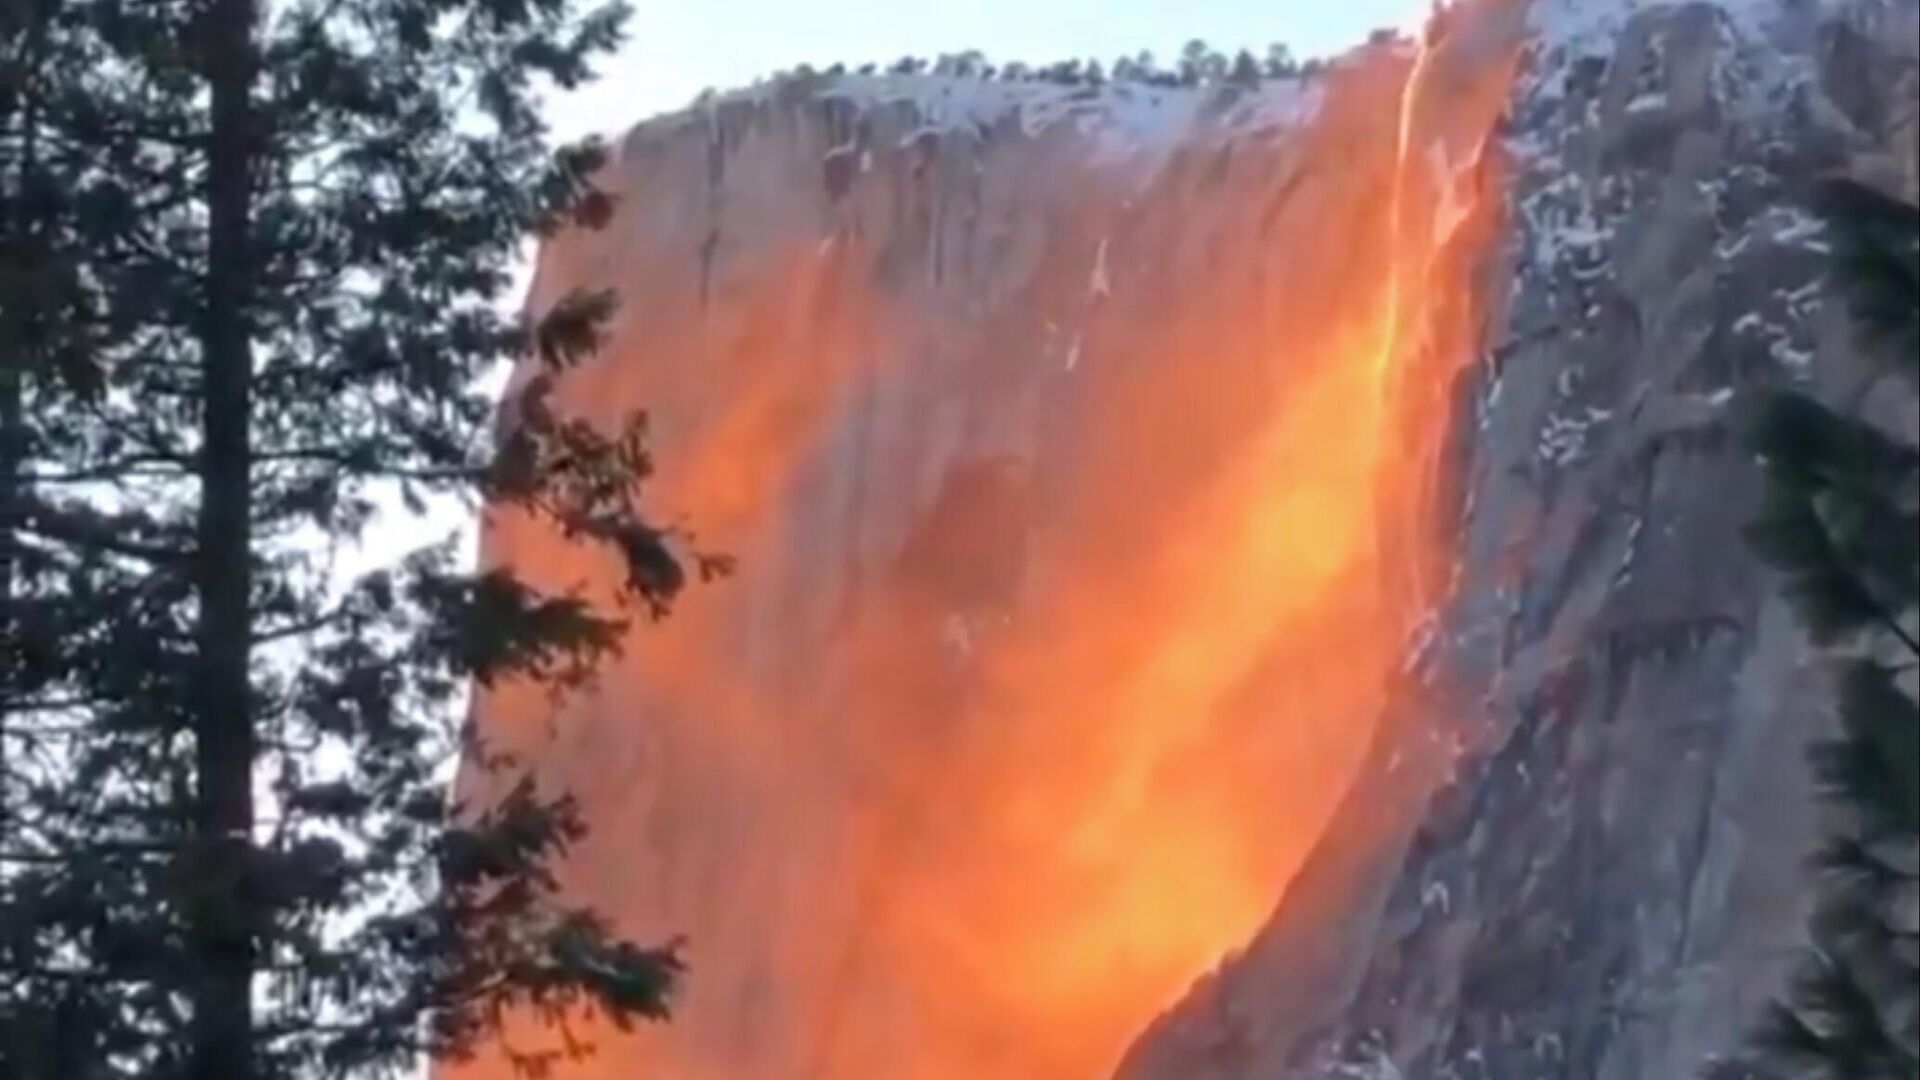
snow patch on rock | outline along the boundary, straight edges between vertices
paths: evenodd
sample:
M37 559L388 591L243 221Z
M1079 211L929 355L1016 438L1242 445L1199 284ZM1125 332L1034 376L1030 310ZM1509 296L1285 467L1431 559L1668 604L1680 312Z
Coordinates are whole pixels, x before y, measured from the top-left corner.
M1064 128L1089 141L1098 162L1152 160L1195 138L1225 139L1292 128L1312 116L1322 95L1315 79L1266 80L1256 88L1197 88L1120 83L1074 85L923 74L845 74L831 76L779 77L715 97L694 107L708 112L744 102L763 105L796 92L813 101L844 104L855 116L886 109L909 109L920 121L900 141L901 150L952 134L979 137L1009 123L1026 138L1039 139Z

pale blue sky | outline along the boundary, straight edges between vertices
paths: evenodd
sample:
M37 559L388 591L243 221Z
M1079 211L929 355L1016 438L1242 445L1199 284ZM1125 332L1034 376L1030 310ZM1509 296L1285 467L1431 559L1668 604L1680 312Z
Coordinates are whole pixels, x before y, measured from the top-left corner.
M727 89L805 61L822 67L840 60L851 64L978 49L995 62L1097 57L1103 64L1146 47L1164 64L1175 58L1184 42L1197 37L1226 53L1245 46L1260 56L1269 42L1284 41L1302 58L1340 51L1360 42L1373 28L1415 26L1428 8L1428 0L948 0L930 3L907 0L633 0L636 11L625 52L604 65L603 81L554 105L555 124L561 137L617 131L646 116L685 105L703 88Z

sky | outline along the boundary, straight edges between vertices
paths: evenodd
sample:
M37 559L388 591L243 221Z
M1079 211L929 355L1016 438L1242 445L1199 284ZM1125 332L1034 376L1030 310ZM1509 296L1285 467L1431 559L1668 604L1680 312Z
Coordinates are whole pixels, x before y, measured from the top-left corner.
M1105 63L1149 48L1164 66L1176 58L1184 42L1196 38L1229 55L1242 47L1262 56L1269 43L1285 42L1299 58L1331 54L1360 43L1373 28L1416 26L1428 8L1428 0L865 0L631 0L635 9L625 49L602 64L599 83L551 102L557 136L612 135L642 119L686 105L704 89L727 90L797 64L887 63L907 55L929 58L976 48L997 64L1014 59L1031 63L1090 57Z

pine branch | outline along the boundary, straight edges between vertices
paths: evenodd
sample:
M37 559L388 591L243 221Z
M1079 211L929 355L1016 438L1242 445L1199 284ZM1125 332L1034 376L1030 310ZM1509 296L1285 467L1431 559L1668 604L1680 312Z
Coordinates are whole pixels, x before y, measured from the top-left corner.
M186 564L194 555L190 548L145 542L122 535L116 527L98 516L68 510L37 501L26 510L18 524L19 532L47 541L88 550L102 551L157 565L178 566Z

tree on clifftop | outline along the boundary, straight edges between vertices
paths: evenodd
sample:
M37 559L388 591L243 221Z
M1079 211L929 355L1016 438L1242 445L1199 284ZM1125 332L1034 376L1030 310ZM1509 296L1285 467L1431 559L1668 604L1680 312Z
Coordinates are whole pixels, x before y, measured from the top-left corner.
M456 721L468 685L524 676L571 686L614 648L627 618L661 613L684 579L679 549L634 510L648 466L638 421L610 433L556 415L536 375L497 446L480 377L521 354L549 374L590 352L608 297L573 297L532 328L497 314L527 229L599 224L612 207L586 180L600 155L591 145L553 154L534 104L541 85L575 86L619 39L626 11L550 0L11 0L0 6L0 935L0 1074L15 1080L245 1080L410 1073L424 1053L458 1053L491 1033L507 1010L554 1020L549 1039L513 1050L526 1067L584 1051L561 1022L585 1008L618 1025L662 1016L680 962L671 947L637 947L559 897L552 864L581 833L572 804L540 794ZM614 608L536 592L505 572L465 573L447 542L349 577L343 569L389 496L406 506L472 494L525 510L626 560L627 588ZM448 763L459 754L472 766L504 771L487 806L449 805Z
M1835 821L1812 864L1819 875L1807 950L1786 996L1767 1010L1743 1059L1714 1067L1712 1076L1824 1080L1911 1080L1920 1073L1920 772L1920 706L1915 705L1916 605L1920 603L1920 448L1793 391L1769 402L1753 434L1769 478L1764 505L1749 534L1756 551L1784 575L1786 590L1813 642L1833 652L1839 731L1814 745L1813 759L1822 794L1835 806ZM1849 181L1825 187L1819 205L1834 238L1833 282L1861 331L1863 344L1914 386L1920 373L1920 210Z

